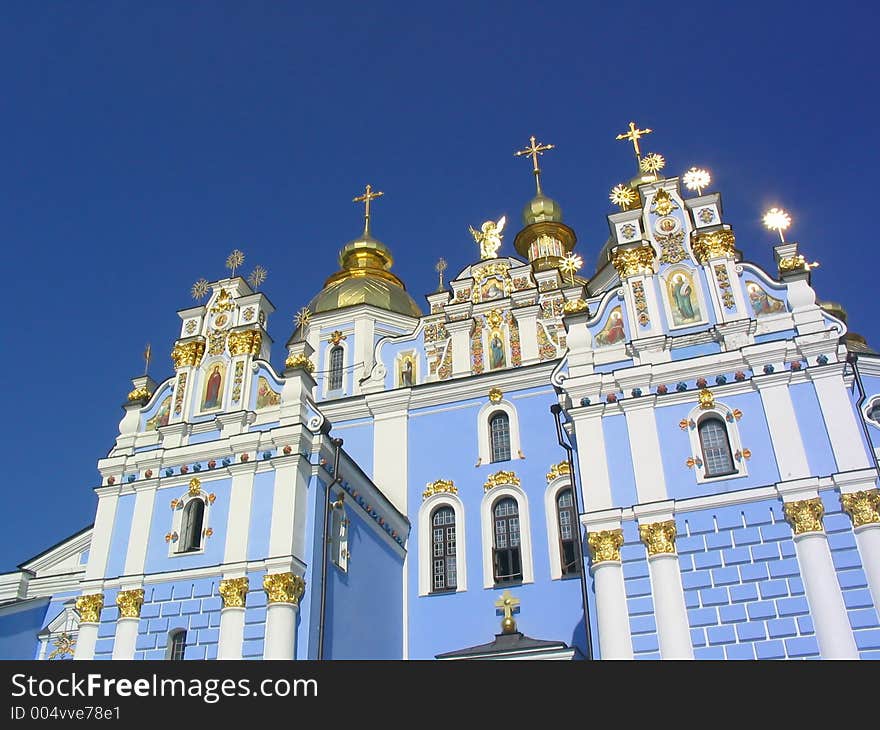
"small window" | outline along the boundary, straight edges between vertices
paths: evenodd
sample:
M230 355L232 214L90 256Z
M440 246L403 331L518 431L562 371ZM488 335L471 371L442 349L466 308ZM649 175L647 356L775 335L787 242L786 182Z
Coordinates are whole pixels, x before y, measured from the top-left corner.
M705 476L710 477L728 475L736 472L734 465L728 437L727 429L723 421L715 416L709 416L701 420L697 429L705 466Z
M167 658L176 661L183 660L186 646L186 630L181 629L171 633L169 639L169 646Z
M490 446L491 462L507 461L511 459L510 436L510 424L508 415L502 411L497 411L491 416L489 421L490 435Z
M518 502L509 496L497 501L493 507L494 539L493 561L494 567L494 578L497 585L522 581L520 526Z
M346 515L344 507L331 508L331 558L334 564L343 572L347 572L347 568L349 555L348 546L348 532L349 520Z
M330 352L330 362L328 382L328 390L337 390L342 388L343 380L343 361L344 351L341 346L334 346Z
M179 547L179 552L189 552L201 550L201 545L204 515L204 502L200 499L196 498L189 501L184 508L181 523Z
M455 512L451 507L445 506L437 509L432 513L431 521L432 529L432 592L441 592L457 589L456 538Z
M568 488L559 492L556 501L559 536L559 542L561 565L561 571L563 576L580 574L580 557L578 553L575 531L577 526L572 489Z

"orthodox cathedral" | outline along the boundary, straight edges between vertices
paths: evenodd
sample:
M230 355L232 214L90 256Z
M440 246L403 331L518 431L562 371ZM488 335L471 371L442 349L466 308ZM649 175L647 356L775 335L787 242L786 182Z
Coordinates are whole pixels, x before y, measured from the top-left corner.
M820 301L811 285L812 264L782 235L790 219L776 208L764 220L779 236L773 272L748 263L729 223L703 169L667 178L663 156L639 149L648 131L632 123L618 138L635 151L637 175L612 189L608 238L587 270L559 204L543 192L538 159L553 146L532 141L519 155L531 163L537 194L525 204L519 231L504 218L471 229L480 254L446 283L441 259L439 287L420 305L393 271L392 252L371 230L371 205L382 193L365 187L363 233L340 249L338 269L297 316L280 371L271 364L273 304L259 289L265 272L236 277L241 252L230 254L231 277L193 286L196 305L179 310L180 328L167 378L134 377L114 445L98 465L95 523L0 576L0 657L31 659L703 659L880 658L880 490L880 356L850 329L841 305Z

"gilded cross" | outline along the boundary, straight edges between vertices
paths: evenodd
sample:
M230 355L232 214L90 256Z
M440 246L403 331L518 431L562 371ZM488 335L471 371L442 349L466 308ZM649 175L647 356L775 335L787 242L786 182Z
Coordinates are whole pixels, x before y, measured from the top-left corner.
M632 120L629 124L629 129L627 132L617 135L616 140L627 140L632 142L637 159L640 159L639 138L653 132L650 128L638 129L636 124Z
M369 235L370 211L370 202L375 199L384 195L384 192L380 191L373 192L371 185L367 184L363 195L355 197L352 202L365 202L365 224L364 235Z
M436 264L435 269L439 275L439 280L438 291L443 290L444 286L443 281L443 277L445 270L449 267L445 259L441 257Z
M512 633L516 631L516 624L512 617L513 612L520 605L520 600L516 598L506 589L502 595L494 605L504 613L504 618L502 621L502 627L505 633Z
M533 173L535 177L538 196L542 194L540 182L540 171L537 158L545 151L556 148L554 144L544 144L536 142L536 138L533 134L530 138L530 146L522 150L515 152L515 156L522 156L526 155L531 156L533 163Z
M145 360L145 370L144 375L146 376L148 373L148 371L152 357L151 351L151 347L150 343L147 343L143 356Z

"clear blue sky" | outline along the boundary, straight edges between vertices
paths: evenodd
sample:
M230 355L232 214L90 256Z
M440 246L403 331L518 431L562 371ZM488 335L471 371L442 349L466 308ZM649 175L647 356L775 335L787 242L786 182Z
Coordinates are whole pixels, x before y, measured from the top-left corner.
M168 355L194 280L224 276L223 260L234 246L246 252L245 273L259 262L270 271L263 289L279 310L269 322L278 366L293 317L335 269L338 249L361 230L361 210L350 201L368 181L387 194L374 205L373 230L396 254L396 270L420 304L436 284L433 263L443 255L454 273L478 255L466 227L505 213L512 222L502 252L510 254L522 207L534 190L528 162L512 156L534 134L558 148L542 157L545 191L560 202L590 269L607 235L608 189L634 174L631 148L613 138L632 119L655 130L642 149L664 154L671 174L696 164L709 167L744 256L770 268L774 236L760 227L760 213L770 205L784 205L795 218L789 237L823 265L812 278L820 297L844 302L853 327L877 346L872 176L879 169L874 129L878 117L877 8L866 3L445 3L428 12L426 3L182 2L82 2L4 2L0 30L0 227L4 256L2 487L5 506L0 535L0 570L7 570L93 521L98 461L114 443L131 377L141 373L144 342L152 341L156 358L151 372L159 381L172 373Z

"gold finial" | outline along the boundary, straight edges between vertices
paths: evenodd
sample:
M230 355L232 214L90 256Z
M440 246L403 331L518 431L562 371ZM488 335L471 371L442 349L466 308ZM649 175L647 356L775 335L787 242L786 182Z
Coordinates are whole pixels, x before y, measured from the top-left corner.
M144 375L148 375L148 371L152 357L151 349L151 345L148 341L143 355L145 362L145 368Z
M469 230L473 237L475 242L479 243L481 251L481 260L493 258L497 258L497 252L501 245L502 231L506 223L506 216L503 216L496 222L489 220L482 223L480 232L469 226Z
M639 161L641 160L640 149L638 140L643 136L652 133L653 130L649 128L642 129L638 129L636 123L631 121L629 124L629 130L616 136L616 140L627 140L632 142L636 156Z
M441 257L437 262L434 269L438 272L439 277L438 292L444 289L443 275L445 271L448 267L448 265L445 259Z
M666 163L664 157L657 153L652 152L647 154L644 158L640 159L639 164L640 170L645 173L657 177L660 170L664 168Z
M235 277L235 270L243 264L245 258L243 252L235 248L229 255L226 260L225 267L231 270L231 276Z
M583 260L578 254L570 253L562 259L559 266L560 270L568 274L570 279L570 285L574 287L574 273L580 269L583 265Z
M353 202L365 202L365 222L364 235L367 236L370 234L370 202L375 199L384 195L384 192L380 191L374 192L370 184L367 183L364 194L353 198Z
M504 613L504 617L501 623L502 633L507 634L517 633L517 628L516 623L512 616L513 612L520 605L520 600L516 598L506 589L500 598L493 604Z
M705 410L713 409L715 406L715 401L713 393L708 388L703 388L699 394L699 405L700 409Z
M247 280L250 285L256 290L267 278L267 271L262 265L257 265L250 274Z
M527 155L532 157L533 165L533 173L535 177L537 192L538 195L543 195L540 182L540 171L537 158L545 151L556 148L553 144L536 143L536 138L533 134L530 138L530 146L522 150L515 152L515 156L520 156Z
M785 242L783 231L788 228L791 223L791 216L782 209L774 207L767 211L763 218L763 223L768 229L775 230L779 233L781 243Z
M628 210L634 204L637 199L637 193L630 187L623 184L618 184L610 191L609 198L613 204L617 205L623 211Z
M697 190L698 196L702 196L702 189L709 186L711 179L709 171L695 167L691 167L683 176L683 181L687 189L692 191Z
M205 278L201 278L194 283L191 289L191 296L197 301L199 301L205 297L209 290L209 286L208 282Z

